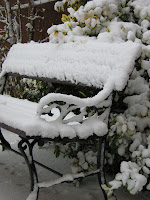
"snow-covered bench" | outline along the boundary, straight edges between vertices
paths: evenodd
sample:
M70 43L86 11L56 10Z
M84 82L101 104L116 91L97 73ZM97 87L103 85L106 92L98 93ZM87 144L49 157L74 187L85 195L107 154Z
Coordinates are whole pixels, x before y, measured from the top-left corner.
M30 171L31 181L31 194L28 199L33 195L36 200L39 187L49 186L67 181L73 181L74 179L86 176L84 173L64 176L62 174L51 169L50 170L61 176L57 181L44 184L38 183L38 178L35 166L35 162L33 158L32 151L35 144L42 140L51 140L65 143L75 141L92 139L99 139L98 170L92 173L98 173L100 185L105 184L104 171L104 159L105 139L108 132L108 128L107 124L112 103L112 91L122 91L125 87L132 71L134 67L135 61L141 54L141 45L130 42L116 43L103 43L96 39L84 39L79 42L72 42L64 44L41 43L41 44L32 42L27 44L15 44L10 50L6 59L3 64L0 76L0 88L2 93L0 96L0 127L8 130L19 135L21 139L18 146L28 165ZM11 97L5 94L4 89L8 76L18 76L24 78L29 78L66 84L79 85L98 88L100 93L91 98L81 98L70 95L51 93L45 96L37 103ZM97 111L93 114L87 112L87 107L94 107L98 109L102 107L104 111L99 115ZM1 132L0 137L3 148L12 149ZM25 143L28 147L30 157L27 156L24 147ZM104 189L103 191L105 199L108 198ZM73 111L77 109L81 111L77 114ZM47 115L52 112L54 115Z

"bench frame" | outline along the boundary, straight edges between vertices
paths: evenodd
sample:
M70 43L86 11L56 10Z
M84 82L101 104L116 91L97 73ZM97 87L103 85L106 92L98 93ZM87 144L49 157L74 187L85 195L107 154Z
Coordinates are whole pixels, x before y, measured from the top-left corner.
M54 138L55 139L36 137L32 137L26 136L25 132L22 131L14 128L2 123L0 123L0 127L12 132L18 135L21 139L19 143L18 144L18 148L21 152L15 151L15 150L11 148L10 144L7 142L2 133L0 129L0 139L3 150L7 149L13 151L13 152L19 154L17 155L23 156L27 164L29 171L31 183L31 192L35 190L35 187L39 181L38 180L38 175L37 173L35 164L37 164L54 173L60 177L64 176L61 173L46 166L34 160L33 155L33 151L35 144L43 145L46 141L52 141L59 142L63 144L65 144L71 142L83 141L84 143L84 139L80 139L77 137L72 139L66 138L61 139L60 137ZM95 135L94 136L90 136L87 140L92 138L93 139L98 139L99 141L99 146L97 158L97 170L90 174L84 174L84 177L91 175L97 174L98 176L99 184L102 190L104 197L105 200L108 200L109 198L107 195L107 191L103 189L102 185L107 185L106 183L104 166L105 160L105 147L106 139L107 135L99 137ZM48 82L65 84L70 85L76 85L69 82L64 82L66 81L61 82L55 79L42 78L38 77L30 77L22 75L10 73L9 73L5 75L5 80L3 84L2 93L3 95L8 76L13 76L17 77L26 78L43 81L48 81ZM38 200L39 187L37 189L37 198ZM116 199L115 195L113 193L112 199ZM79 85L84 87L84 85L83 84ZM64 181L67 182L73 182L71 181ZM79 177L77 178L73 178L76 179L81 178Z

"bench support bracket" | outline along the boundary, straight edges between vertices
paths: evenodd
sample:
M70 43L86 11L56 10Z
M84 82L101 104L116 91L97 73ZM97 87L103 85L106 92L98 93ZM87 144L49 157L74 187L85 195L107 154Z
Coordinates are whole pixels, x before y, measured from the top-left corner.
M104 169L105 157L105 139L106 141L105 137L100 137L99 140L98 154L97 159L97 168L101 170L100 171L98 174L98 178L99 184L102 190L105 200L107 200L107 194L105 190L103 189L102 185L106 184L105 173Z
M3 152L5 149L11 149L11 146L10 145L4 137L1 131L1 128L0 131L0 139L2 147Z
M107 191L103 189L103 185L107 185L106 179L105 176L105 151L106 137L108 136L103 137L105 136L99 138L98 154L97 157L97 168L101 170L99 171L98 175L98 179L100 187L103 193L104 197L105 200L117 200L117 198L113 193L111 197L110 198L107 194Z
M22 138L22 140L18 143L18 147L27 164L29 170L31 182L31 191L33 191L35 186L38 182L38 177L34 161L33 156L33 149L34 145L38 142L38 140L34 140L31 142L29 142L29 140ZM37 192L37 200L38 198L39 189Z

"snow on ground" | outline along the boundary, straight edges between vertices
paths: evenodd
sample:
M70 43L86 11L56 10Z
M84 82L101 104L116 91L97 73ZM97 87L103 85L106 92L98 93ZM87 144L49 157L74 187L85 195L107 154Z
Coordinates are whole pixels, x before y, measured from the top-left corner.
M29 177L27 169L25 162L23 158L13 153L14 152L6 151L2 152L0 146L0 200L25 200L29 193L30 184ZM40 189L39 200L98 200L104 200L102 193L99 187L96 174L92 177L85 178L79 188L75 188L73 184L67 184L67 183L51 187L52 188ZM57 170L59 170L63 173L69 173L70 171L69 165L69 161L61 157L56 160L53 151L53 145L49 149L45 148L40 149L36 146L34 154L36 160L49 164L49 166ZM123 190L119 190L116 194L117 194L118 200L150 200L150 192L139 193L138 195L133 196L129 194ZM57 178L57 176L46 170L38 166L37 165L37 170L40 175L39 177L40 181L52 180ZM12 147L16 148L16 142L20 138L16 135L5 131L4 133L5 137L10 143Z

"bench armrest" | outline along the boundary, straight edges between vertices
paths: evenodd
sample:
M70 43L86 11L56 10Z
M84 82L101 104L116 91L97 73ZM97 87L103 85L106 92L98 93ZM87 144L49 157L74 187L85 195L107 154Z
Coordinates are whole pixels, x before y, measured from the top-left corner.
M49 114L53 113L51 112L53 108L58 108L60 112L60 114L58 118L57 119L58 121L62 121L66 124L72 122L82 122L85 118L90 117L91 118L98 117L98 115L92 111L92 115L89 111L88 113L86 107L94 107L98 108L109 107L111 104L112 97L108 98L111 94L114 88L113 84L109 83L104 86L103 90L98 93L98 94L91 98L81 98L70 95L63 94L57 93L52 93L48 94L42 98L41 99L38 105L37 114L39 117L44 114ZM69 116L68 118L68 114L72 112L73 114L70 118ZM78 108L78 114L74 114L76 112L73 111L77 110ZM64 103L59 103L62 102Z

